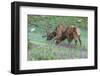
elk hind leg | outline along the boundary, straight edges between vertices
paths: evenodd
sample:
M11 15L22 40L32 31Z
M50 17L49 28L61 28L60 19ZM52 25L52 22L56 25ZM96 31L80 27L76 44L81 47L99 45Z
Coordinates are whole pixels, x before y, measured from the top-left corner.
M81 45L81 39L79 37L78 41L79 39L80 47Z

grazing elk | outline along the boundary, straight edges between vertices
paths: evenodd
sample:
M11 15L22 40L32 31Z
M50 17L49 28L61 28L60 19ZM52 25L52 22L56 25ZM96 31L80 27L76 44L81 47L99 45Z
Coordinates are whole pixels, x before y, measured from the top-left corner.
M63 29L65 30L61 33L63 34L59 34L59 31L58 33L59 29L57 32L56 37L56 44L58 44L64 40L67 39L69 44L73 41L71 40L75 40L75 44L77 44L78 39L80 43L81 46L80 32L80 29L77 27L73 26L69 26Z
M75 40L75 44L77 44L78 39L80 43L81 46L80 32L80 29L78 27L72 26L65 27L61 25L60 25L58 26L57 26L55 30L52 32L47 34L47 40L50 40L54 38L56 40L56 44L58 44L64 40L67 39L69 44L73 41L71 40Z

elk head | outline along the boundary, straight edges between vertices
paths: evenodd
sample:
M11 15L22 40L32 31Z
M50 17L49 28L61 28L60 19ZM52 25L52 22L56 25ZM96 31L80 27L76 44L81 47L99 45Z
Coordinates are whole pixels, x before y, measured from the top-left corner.
M51 32L50 29L51 27L50 26L46 26L46 33L45 37L47 37L46 40L52 40L56 35L56 30L55 30Z
M56 36L56 32L54 30L53 32L49 33L51 32L47 33L47 40L51 40Z

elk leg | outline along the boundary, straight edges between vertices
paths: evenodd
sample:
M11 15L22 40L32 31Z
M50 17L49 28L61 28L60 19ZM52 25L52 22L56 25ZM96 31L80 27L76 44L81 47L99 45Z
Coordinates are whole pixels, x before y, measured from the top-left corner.
M81 44L81 39L79 38L80 46Z
M68 39L68 44L70 45L72 41L72 39Z
M75 45L77 45L77 40L75 40Z

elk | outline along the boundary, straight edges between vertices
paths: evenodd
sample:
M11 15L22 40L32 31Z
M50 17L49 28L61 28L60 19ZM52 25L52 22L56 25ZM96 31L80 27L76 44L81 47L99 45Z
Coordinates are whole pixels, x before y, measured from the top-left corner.
M69 26L65 28L64 29L62 32L60 30L57 30L56 39L56 44L58 44L64 40L67 39L69 44L73 41L71 40L75 40L75 44L77 45L77 41L79 41L80 42L80 46L81 44L80 33L80 29L77 27L73 26ZM59 31L61 32L59 35Z
M47 40L52 40L54 38L56 40L56 44L58 44L66 39L67 39L69 44L73 41L71 40L75 40L75 44L77 44L77 41L79 41L81 46L80 32L80 29L77 27L73 26L69 26L65 27L61 25L58 25L54 31L50 33L47 33Z

